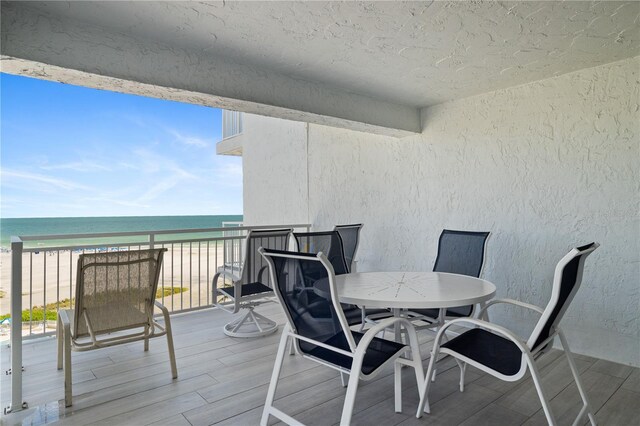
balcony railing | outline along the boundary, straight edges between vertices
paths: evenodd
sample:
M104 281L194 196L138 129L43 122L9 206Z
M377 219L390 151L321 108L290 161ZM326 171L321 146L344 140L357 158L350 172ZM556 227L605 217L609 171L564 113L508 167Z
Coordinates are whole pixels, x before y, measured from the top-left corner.
M222 135L224 139L240 134L243 130L243 117L242 112L234 111L222 110Z
M210 307L212 303L210 284L214 274L223 268L237 273L240 269L245 236L249 230L291 227L297 230L309 230L309 224L262 226L244 226L240 223L225 223L223 228L190 229L65 235L13 236L11 243L11 292L0 299L0 315L11 312L11 326L4 320L1 340L6 340L9 327L12 353L12 407L21 407L21 393L22 339L55 334L57 309L72 306L75 292L76 264L80 254L104 251L116 251L160 247L167 248L162 266L158 288L158 299L173 313Z

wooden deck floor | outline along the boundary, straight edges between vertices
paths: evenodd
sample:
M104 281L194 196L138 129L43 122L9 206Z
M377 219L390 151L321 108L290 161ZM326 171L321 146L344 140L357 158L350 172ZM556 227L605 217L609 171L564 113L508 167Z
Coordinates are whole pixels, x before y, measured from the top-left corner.
M3 416L3 424L39 424L56 423L74 425L88 424L141 425L255 425L259 422L280 334L254 339L232 339L222 334L222 325L231 318L228 314L213 309L174 316L172 320L179 374L175 382L171 378L165 339L152 340L149 352L142 352L142 342L83 353L73 353L74 406L66 410L63 403L63 373L55 369L56 346L54 338L24 345L24 397L31 407L27 410ZM391 368L369 382L362 383L358 391L353 424L364 425L525 425L547 424L530 378L514 383L505 383L470 368L467 373L465 393L458 392L458 371L453 362L443 361L430 396L432 413L418 420L414 416L418 401L412 370L406 369L403 382L404 412L397 415L393 409L393 377ZM333 425L339 422L345 389L341 387L338 373L297 356L287 357L276 399L276 406L304 423L312 425ZM601 425L640 425L640 369L577 355L583 379ZM580 401L565 358L558 350L547 355L541 360L543 383L560 424L570 424L580 408ZM278 305L271 304L259 310L282 323L284 318ZM10 377L2 374L2 407L10 402ZM432 334L424 331L422 357L428 359ZM1 350L3 371L9 368L9 349L4 345Z

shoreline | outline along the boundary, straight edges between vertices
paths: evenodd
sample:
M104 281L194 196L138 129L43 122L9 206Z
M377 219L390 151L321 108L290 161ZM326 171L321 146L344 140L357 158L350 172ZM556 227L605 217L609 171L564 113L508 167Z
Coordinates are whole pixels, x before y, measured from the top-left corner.
M139 243L148 244L149 235L156 232L193 230L194 238L198 238L204 234L208 235L214 233L203 233L201 229L223 228L225 224L232 230L234 225L243 221L243 215L231 214L224 215L195 215L173 216L110 216L88 217L57 217L35 218L0 218L0 250L10 249L10 242L11 236L44 236L51 235L62 237L55 240L46 240L46 245L50 246L54 245L62 247L89 245L93 246L106 245L112 245L116 243ZM126 235L118 237L99 237L95 234L128 234L133 232L138 235ZM184 238L187 234L163 234L163 239L179 237ZM24 243L30 247L38 246L37 241L33 240ZM86 238L64 238L65 235L77 236L82 235ZM39 244L44 246L44 241Z

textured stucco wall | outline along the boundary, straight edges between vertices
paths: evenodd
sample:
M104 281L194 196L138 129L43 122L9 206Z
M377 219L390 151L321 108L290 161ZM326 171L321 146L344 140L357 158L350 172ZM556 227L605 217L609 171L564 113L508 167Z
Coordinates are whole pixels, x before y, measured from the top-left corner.
M245 114L243 120L243 134L241 135L243 147L243 188L243 206L245 223L253 225L292 224L308 223L307 128L308 124L274 118Z
M261 159L261 168L270 178L245 180L245 215L255 221L263 212L247 199L259 192L263 200L274 192L279 192L267 213L270 219L298 220L306 213L303 208L285 210L295 203L304 204L307 195L302 183L287 193L308 166L308 219L318 229L328 229L336 223L365 222L359 256L359 270L400 269L430 270L435 259L437 238L442 228L492 231L484 276L498 286L498 297L511 297L543 306L548 301L555 263L574 245L596 240L602 245L587 261L584 282L563 323L573 350L577 352L640 366L640 225L639 78L640 58L634 58L520 86L435 106L423 111L424 132L420 136L396 139L310 124L307 141L293 123L280 121L270 137L244 145L245 161ZM496 319L526 334L534 317L519 311L495 310ZM294 132L295 139L286 139L287 132Z

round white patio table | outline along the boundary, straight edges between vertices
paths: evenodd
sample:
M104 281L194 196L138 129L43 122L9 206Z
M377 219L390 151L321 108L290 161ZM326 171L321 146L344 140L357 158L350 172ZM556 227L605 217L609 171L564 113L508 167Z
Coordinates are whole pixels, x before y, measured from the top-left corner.
M339 275L335 277L337 293L340 302L373 308L390 308L395 316L401 316L401 309L437 309L444 310L448 308L477 304L482 304L495 296L496 288L491 282L478 278L456 274L436 272L365 272ZM316 292L320 294L328 292L328 282L316 282ZM400 329L396 328L396 340L400 342Z

